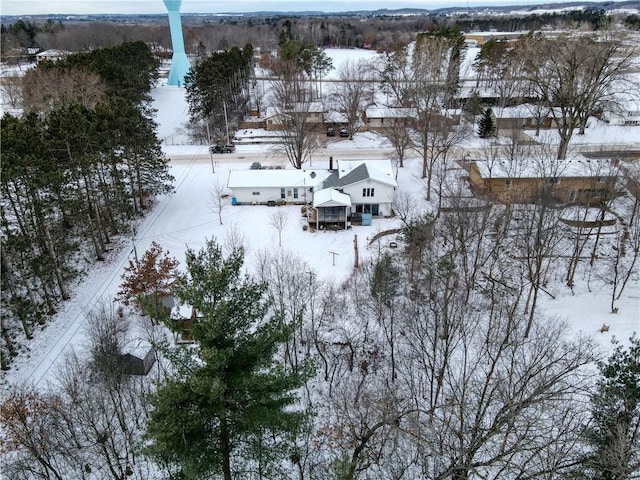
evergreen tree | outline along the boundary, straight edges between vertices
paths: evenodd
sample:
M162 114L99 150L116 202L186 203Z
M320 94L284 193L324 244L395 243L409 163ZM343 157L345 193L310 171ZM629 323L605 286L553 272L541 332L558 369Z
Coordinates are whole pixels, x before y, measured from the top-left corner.
M244 257L243 249L235 249L226 259L217 243L210 241L200 253L187 252L187 279L174 290L179 300L194 307L198 314L191 331L196 349L183 350L179 347L168 352L176 371L158 390L152 401L154 409L147 427L148 454L169 466L179 478L199 479L222 473L225 480L231 480L241 464L243 470L254 468L263 471L278 465L278 460L288 453L286 438L298 431L304 415L290 407L297 401L294 390L302 385L306 375L287 372L274 358L278 348L288 340L292 330L285 329L281 318L268 316L270 306L265 299L266 285L255 282L241 273Z
M591 400L592 406L592 420L587 432L587 439L592 448L582 467L582 473L585 478L596 480L623 480L637 477L640 472L640 338L633 336L628 350L618 345L606 363L600 363L601 377L598 382L597 389Z
M491 108L487 108L479 121L479 128L478 133L481 138L488 138L494 136L496 131L496 126L495 117Z

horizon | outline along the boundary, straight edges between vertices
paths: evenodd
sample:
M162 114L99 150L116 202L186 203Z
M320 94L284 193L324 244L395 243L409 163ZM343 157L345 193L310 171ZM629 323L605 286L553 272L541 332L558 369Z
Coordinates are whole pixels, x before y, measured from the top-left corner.
M296 1L286 0L265 1L259 0L223 1L214 2L202 0L183 0L180 12L184 14L238 14L265 11L288 13L311 11L333 13L364 10L369 11L385 9L392 10L407 8L431 10L444 8L495 7L517 7L567 3L560 0L537 1L533 0L459 0L354 0L349 3L349 7L345 9L345 2L336 0L319 1L315 0ZM3 16L79 15L141 15L145 14L154 15L168 13L162 0L113 1L103 0L66 0L47 2L40 0L3 0L0 13ZM586 3L597 3L599 0L582 0Z

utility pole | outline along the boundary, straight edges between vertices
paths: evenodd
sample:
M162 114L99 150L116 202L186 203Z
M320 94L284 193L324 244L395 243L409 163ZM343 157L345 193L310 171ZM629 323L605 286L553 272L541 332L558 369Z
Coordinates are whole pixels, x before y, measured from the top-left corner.
M215 173L213 154L211 150L212 145L211 144L211 140L209 123L207 119L206 124L209 148L210 159L212 168L212 173Z
M134 225L132 224L131 223L131 227L132 241L133 247L132 251L133 251L136 264L138 263L138 259L136 247L136 241L135 237L136 233L136 229Z
M232 143L231 142L229 134L229 130L227 112L226 101L223 101L223 106L225 122L226 132L227 143L228 145Z

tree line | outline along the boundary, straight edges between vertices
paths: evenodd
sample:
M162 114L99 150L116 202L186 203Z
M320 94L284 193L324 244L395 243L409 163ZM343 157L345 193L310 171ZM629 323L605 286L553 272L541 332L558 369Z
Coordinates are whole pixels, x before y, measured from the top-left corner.
M154 197L172 190L172 178L155 134L155 125L149 105L149 91L157 75L157 63L146 44L133 43L107 49L72 55L58 62L43 62L24 76L24 113L19 117L5 114L1 122L3 175L0 183L2 190L1 218L2 252L2 365L6 368L19 347L18 336L31 338L34 329L47 323L47 319L69 295L69 286L86 265L105 258L113 238L129 232L133 224L152 206Z
M543 28L560 29L567 28L597 30L605 29L616 23L622 23L626 28L637 30L639 23L636 14L609 14L600 8L555 13L494 16L464 14L453 17L437 14L429 14L406 16L378 15L369 17L365 23L354 17L336 15L316 16L290 15L285 16L211 17L204 20L183 15L185 46L187 53L195 56L202 51L228 50L233 47L242 48L247 42L264 51L268 51L276 47L285 35L318 47L367 47L387 51L391 51L410 42L415 33L435 28L456 26L463 31L536 31ZM170 33L166 25L151 22L137 25L103 22L75 23L70 21L50 19L42 22L19 20L12 24L3 23L0 30L2 57L7 60L29 58L28 48L59 49L75 52L113 46L123 42L140 41L166 49L171 49Z

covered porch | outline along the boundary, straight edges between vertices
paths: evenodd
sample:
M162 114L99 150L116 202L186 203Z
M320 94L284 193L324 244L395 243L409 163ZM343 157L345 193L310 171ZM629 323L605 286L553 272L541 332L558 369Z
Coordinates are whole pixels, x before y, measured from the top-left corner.
M313 221L317 230L322 229L348 229L348 219L351 206L351 201L349 196L334 189L329 188L314 192L313 205L315 215Z

